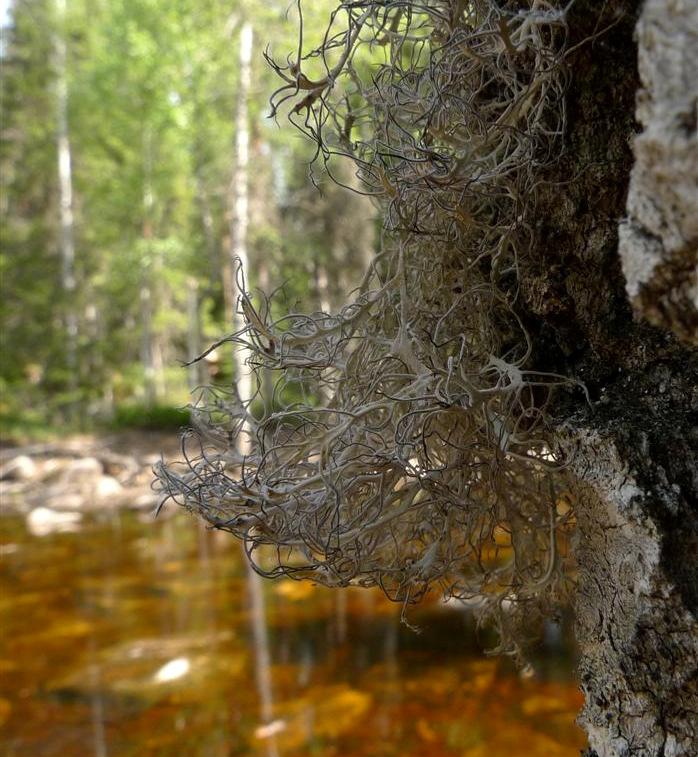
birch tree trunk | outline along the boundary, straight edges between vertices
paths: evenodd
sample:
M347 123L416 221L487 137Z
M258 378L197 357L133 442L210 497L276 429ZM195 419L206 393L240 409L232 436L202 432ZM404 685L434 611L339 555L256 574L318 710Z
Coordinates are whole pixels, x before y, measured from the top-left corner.
M77 356L78 334L78 318L75 300L76 290L72 163L68 114L68 84L66 27L66 0L56 0L56 15L57 27L54 37L54 47L56 82L57 127L56 132L60 233L60 251L62 264L61 283L65 302L64 309L65 331L66 335L65 354L70 390L75 391L78 385L78 363Z
M314 261L315 275L315 281L317 293L318 306L323 313L332 313L332 305L330 297L329 279L327 269L323 261L317 260Z
M163 390L163 362L161 348L155 333L154 320L156 305L154 294L157 278L155 274L155 260L152 247L153 235L153 219L154 197L152 183L152 135L150 129L146 127L143 136L143 163L144 167L143 190L143 209L142 236L145 249L145 265L142 275L140 289L141 321L141 360L144 372L145 401L148 406L154 405Z
M227 290L230 304L228 308L234 331L244 329L244 321L236 303L242 293L242 274L249 275L249 265L247 243L247 235L249 220L248 174L250 137L248 104L251 82L251 62L253 39L253 28L250 22L244 21L240 30L239 47L239 83L237 97L236 117L235 164L229 193L230 245L227 267L230 273L224 278L224 286ZM236 349L233 356L238 397L242 403L249 403L252 396L252 377L245 361L247 356L241 349ZM239 436L242 454L249 452L249 441L247 432ZM235 276L240 264L242 271Z
M230 206L230 246L227 264L228 280L224 279L224 286L228 291L233 330L238 331L243 329L245 324L237 302L243 293L243 274L248 277L250 272L247 243L247 235L249 223L249 156L250 152L249 101L251 82L251 68L253 41L253 27L249 21L244 21L240 30L239 49L239 82L235 124L236 128L235 165L229 194ZM260 717L264 726L270 726L273 716L273 694L271 674L271 661L267 631L264 592L261 577L255 572L245 554L243 544L243 559L246 567L248 591L250 599L250 623L254 646L255 666L255 675L260 705ZM252 400L253 384L250 370L246 363L247 354L238 347L233 355L237 393L240 401L246 405ZM263 726L261 733L264 739L267 757L277 757L278 751L273 733L267 733ZM249 428L237 437L238 452L243 456L250 451Z

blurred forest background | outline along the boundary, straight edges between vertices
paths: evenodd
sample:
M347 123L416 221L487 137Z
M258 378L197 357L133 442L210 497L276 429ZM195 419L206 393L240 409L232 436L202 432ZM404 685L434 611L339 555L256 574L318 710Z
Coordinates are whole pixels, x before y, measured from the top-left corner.
M4 6L2 35L1 256L2 301L0 307L3 358L0 370L0 423L10 440L105 427L182 425L190 391L202 383L231 383L234 371L231 353L221 348L188 371L182 364L233 328L232 265L240 243L235 205L241 179L239 157L241 129L249 135L248 210L246 287L275 293L275 308L328 311L342 302L363 271L376 243L376 214L369 200L337 186L316 166L313 181L308 180L312 146L284 120L269 120L268 98L278 81L262 56L265 49L281 60L297 46L298 19L287 0L220 0L16 0ZM326 26L331 1L321 0L304 9L305 38L316 42ZM253 33L250 82L244 81L244 33Z

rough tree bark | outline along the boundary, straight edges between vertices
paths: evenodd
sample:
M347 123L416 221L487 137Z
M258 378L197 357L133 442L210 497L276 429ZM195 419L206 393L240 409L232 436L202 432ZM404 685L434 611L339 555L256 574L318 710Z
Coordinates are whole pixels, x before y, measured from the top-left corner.
M626 289L638 313L651 322L671 330L682 340L698 346L698 271L697 266L698 234L698 149L697 137L698 105L698 5L694 2L677 2L667 3L651 0L646 3L637 30L639 66L642 83L637 102L637 117L644 130L634 141L635 164L632 170L627 207L629 217L621 226L619 250L627 283Z
M562 172L541 196L535 249L544 252L527 262L522 278L525 303L538 347L538 364L566 371L584 381L590 392L590 406L572 408L561 399L557 410L567 419L559 435L573 455L573 467L579 481L577 631L581 652L580 674L586 702L579 720L589 736L589 755L698 755L698 579L695 560L698 553L698 356L693 346L697 343L698 150L696 107L698 99L698 4L683 0L626 0L615 4L612 28L574 53L568 105L568 148ZM604 2L588 1L575 4L570 25L580 40L595 32Z

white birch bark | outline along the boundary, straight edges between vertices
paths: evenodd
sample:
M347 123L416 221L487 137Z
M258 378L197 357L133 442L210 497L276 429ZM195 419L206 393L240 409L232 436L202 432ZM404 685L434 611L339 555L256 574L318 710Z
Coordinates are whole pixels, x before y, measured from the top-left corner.
M140 286L141 321L142 332L141 349L141 360L144 371L145 404L153 405L164 392L164 362L162 354L162 346L154 330L154 320L157 303L155 297L155 287L157 283L156 261L152 251L154 194L152 184L152 136L150 130L147 126L143 136L143 154L144 168L143 191L143 214L142 233L147 256Z
M72 162L68 114L68 100L69 96L66 34L65 27L67 9L65 0L56 0L57 27L54 36L54 56L55 60L57 125L56 134L59 205L61 270L61 284L65 299L65 309L64 313L66 337L65 352L71 390L76 389L78 381L77 349L78 339L78 319L75 301L76 285L72 167Z
M238 301L242 292L242 275L235 276L239 262L246 277L249 273L249 264L247 244L247 236L249 221L249 200L248 181L250 136L249 127L249 107L248 103L251 83L251 61L253 41L253 29L250 22L244 21L241 28L239 42L239 81L235 122L236 129L235 150L235 165L229 192L230 244L228 266L231 275L224 277L224 285L230 288L229 298L232 303L232 325L235 332L244 328L244 321ZM252 397L253 385L251 373L246 364L247 354L238 348L233 354L236 387L239 400L247 406ZM238 436L239 453L248 454L250 448L249 431Z
M248 104L251 84L251 68L253 41L253 27L249 21L244 21L240 30L239 49L239 82L235 123L236 129L235 154L235 166L229 193L230 203L230 244L228 268L231 273L223 283L231 286L230 300L233 304L232 315L234 332L244 328L244 321L239 303L243 284L242 276L235 276L239 261L246 278L250 273L247 243L249 220L249 159L250 145L249 108ZM266 624L266 614L262 580L247 560L243 549L251 607L250 623L254 644L256 682L260 703L260 716L264 726L270 726L273 716L273 698L271 672L271 661ZM239 400L246 405L252 400L253 382L250 370L246 363L247 353L239 348L234 351L235 382ZM249 428L240 434L237 441L238 452L245 456L250 450ZM266 734L263 726L261 733L266 735L266 757L277 757L278 753L273 733Z

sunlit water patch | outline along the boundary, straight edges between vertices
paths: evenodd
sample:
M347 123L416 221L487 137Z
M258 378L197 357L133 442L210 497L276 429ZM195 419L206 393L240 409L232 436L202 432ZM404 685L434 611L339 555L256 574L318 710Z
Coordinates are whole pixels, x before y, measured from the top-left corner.
M573 720L582 701L572 675L573 661L568 636L551 627L537 655L533 677L521 677L508 660L484 657L469 614L460 608L433 604L409 617L423 629L419 636L399 623L399 610L376 592L361 590L333 591L294 581L264 582L256 589L240 558L240 548L232 538L205 530L184 515L157 522L141 515L114 513L83 521L79 530L33 534L21 518L2 517L0 708L3 755L140 755L384 757L577 755L585 740Z

